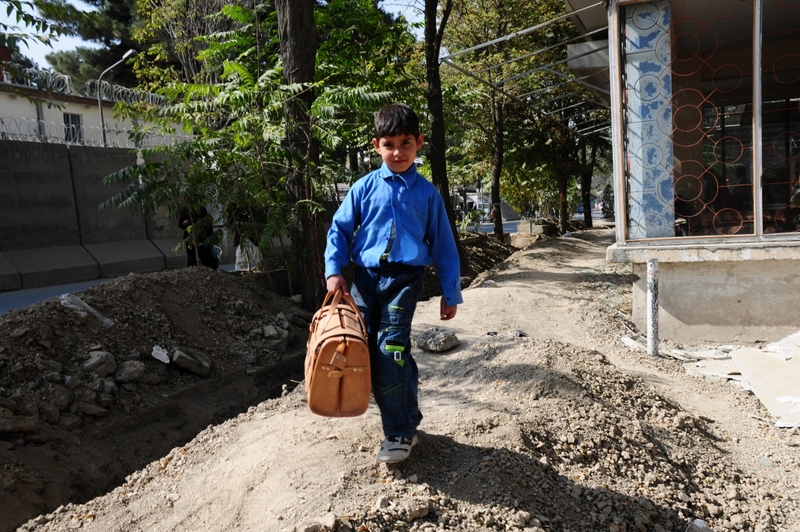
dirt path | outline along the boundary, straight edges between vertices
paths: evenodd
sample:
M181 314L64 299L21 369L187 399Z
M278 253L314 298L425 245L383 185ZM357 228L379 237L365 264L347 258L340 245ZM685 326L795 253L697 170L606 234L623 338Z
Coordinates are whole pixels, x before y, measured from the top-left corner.
M624 317L630 310L630 272L625 266L605 264L605 248L614 240L611 228L528 244L497 268L480 276L467 291L455 321L438 321L438 298L419 304L413 327L416 334L437 326L453 330L462 344L445 353L415 352L421 375L422 421L420 443L406 462L389 467L375 463L374 454L382 438L376 406L359 418L334 420L316 417L306 409L301 387L281 399L264 402L224 424L209 426L191 442L128 477L126 484L84 505L69 505L26 524L19 530L156 531L249 531L388 530L683 531L691 519L703 519L715 530L800 531L798 433L776 430L752 416L766 417L757 400L724 384L693 379L670 358L651 359L622 345L619 338L632 332Z

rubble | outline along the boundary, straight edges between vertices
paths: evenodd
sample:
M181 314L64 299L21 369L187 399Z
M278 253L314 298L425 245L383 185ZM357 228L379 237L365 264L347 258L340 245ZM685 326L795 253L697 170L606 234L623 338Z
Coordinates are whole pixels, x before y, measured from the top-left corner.
M682 532L700 520L715 532L795 530L800 519L797 447L792 446L800 434L781 430L748 417L768 415L757 399L722 382L686 377L681 361L626 348L621 337L640 338L630 326L631 275L623 266L604 264L575 273L558 261L585 236L576 231L573 238L527 245L504 262L474 278L495 280L490 297L504 297L509 283L525 293L526 306L540 296L559 325L571 332L565 342L545 337L558 331L539 325L550 316L534 315L528 323L516 323L496 310L507 305L503 299L493 308L480 307L470 320L454 323L463 344L446 356L417 352L426 409L419 443L409 459L393 467L376 463L371 454L382 437L374 407L362 418L335 421L308 414L303 387L293 388L286 373L271 400L250 396L251 406L237 413L211 387L213 379L229 381L236 395L246 395L254 384L281 369L269 362L301 357L306 333L295 326L300 313L283 299L256 309L260 291L227 293L206 299L190 288L191 306L170 291L143 305L160 287L124 292L117 304L138 298L143 321L130 321L143 339L128 347L99 336L106 327L96 321L77 345L64 346L53 340L58 361L40 346L42 375L59 372L64 384L36 378L37 358L16 358L40 336L38 325L0 320L0 343L16 354L0 367L0 379L8 375L34 375L36 395L19 388L0 402L16 416L34 417L41 392L52 385L49 402L69 400L59 422L80 424L51 442L61 457L48 463L54 473L82 452L83 482L116 476L112 488L99 493L76 493L77 502L56 504L45 496L55 481L34 470L20 471L20 461L7 460L0 472L7 493L37 497L40 511L19 530L43 532L170 529L400 532L557 531L637 531ZM204 352L213 363L208 380L148 356L154 343L187 353ZM717 421L685 407L668 386L667 378L681 379L682 390L730 406L740 423ZM108 454L129 461L123 450L132 434L154 449L146 464L126 464L125 473L92 447L99 428L107 433ZM118 364L117 372L98 378L79 367L90 350L111 352ZM286 322L290 342L286 353L263 352L265 326L281 327ZM113 380L132 350L147 369L139 380L123 383ZM556 267L564 286L530 284L524 274ZM36 448L23 433L5 451L1 444L11 439L0 434L0 459ZM192 436L164 451L159 439L194 422ZM201 340L189 341L184 313L194 307L216 310L191 316ZM217 404L219 420L193 419L182 413ZM111 416L98 419L81 411L80 402L106 408ZM122 326L127 321L93 299L88 302ZM13 347L2 332L27 327ZM666 345L660 351L691 352L695 346ZM198 285L175 279L177 290ZM144 384L151 375L162 379L158 385ZM109 407L102 406L103 396L114 398ZM170 308L173 314L161 314L153 308ZM137 426L136 432L121 430L129 423ZM46 360L61 362L61 371ZM216 348L219 336L227 345Z
M460 343L454 331L447 329L434 327L423 332L414 337L412 342L414 346L429 352L443 352L453 348Z

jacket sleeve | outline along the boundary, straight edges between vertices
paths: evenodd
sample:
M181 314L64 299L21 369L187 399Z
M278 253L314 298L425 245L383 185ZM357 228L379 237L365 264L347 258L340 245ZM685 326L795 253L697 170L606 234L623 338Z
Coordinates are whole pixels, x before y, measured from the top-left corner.
M429 244L432 260L438 274L443 295L448 305L455 305L463 303L463 297L461 292L460 269L460 262L454 237L442 197L437 188L430 201L430 214L427 239Z
M357 213L354 188L351 188L342 203L334 214L331 226L327 234L327 242L324 256L325 264L325 279L333 275L340 275L345 267L350 263L350 252L356 225Z

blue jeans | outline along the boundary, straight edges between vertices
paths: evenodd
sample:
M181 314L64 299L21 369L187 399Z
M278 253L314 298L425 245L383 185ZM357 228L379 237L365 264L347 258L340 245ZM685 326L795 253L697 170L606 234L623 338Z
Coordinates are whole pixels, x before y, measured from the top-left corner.
M421 289L425 268L389 263L376 268L356 267L351 292L367 326L371 365L373 395L381 413L384 435L388 437L396 436L409 437L415 435L423 416L418 407L418 368L411 354L411 324Z

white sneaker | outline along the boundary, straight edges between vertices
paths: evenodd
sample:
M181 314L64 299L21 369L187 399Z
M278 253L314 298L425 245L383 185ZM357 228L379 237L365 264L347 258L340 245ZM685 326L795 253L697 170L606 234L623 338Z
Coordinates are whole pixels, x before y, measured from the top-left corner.
M410 437L387 437L382 444L377 456L377 460L384 463L391 464L400 462L406 459L410 454L412 448L417 444L418 440L417 436Z

